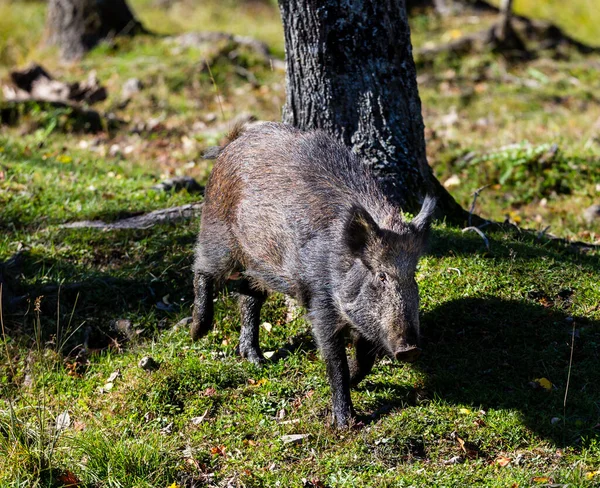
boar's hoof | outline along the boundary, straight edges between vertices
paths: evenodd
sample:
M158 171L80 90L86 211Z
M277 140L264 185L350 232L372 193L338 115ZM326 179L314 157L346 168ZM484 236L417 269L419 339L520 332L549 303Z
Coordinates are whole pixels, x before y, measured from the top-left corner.
M266 360L260 350L249 348L248 349L238 346L236 349L236 353L241 357L246 359L252 363L258 365L265 364Z
M395 356L396 360L404 362L412 362L416 361L421 354L422 350L417 347L407 347L409 348L402 349L395 352Z

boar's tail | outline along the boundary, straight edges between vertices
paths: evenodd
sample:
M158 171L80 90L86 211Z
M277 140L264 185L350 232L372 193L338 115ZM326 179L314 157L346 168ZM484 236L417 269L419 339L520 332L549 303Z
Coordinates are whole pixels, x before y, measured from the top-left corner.
M219 146L212 146L208 148L204 153L202 157L204 159L216 159L223 149L233 141L242 135L246 129L246 121L242 121L236 123L233 128L229 131L225 138L223 145Z

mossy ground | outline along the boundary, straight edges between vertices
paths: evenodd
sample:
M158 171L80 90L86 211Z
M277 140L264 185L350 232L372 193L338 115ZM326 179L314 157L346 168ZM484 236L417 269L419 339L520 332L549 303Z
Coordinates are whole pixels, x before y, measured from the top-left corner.
M0 261L20 256L8 273L16 292L31 296L29 304L2 314L3 332L0 350L0 485L5 486L189 486L481 486L502 487L544 485L593 486L600 478L599 406L600 266L597 252L582 253L564 245L514 229L488 233L489 250L478 235L437 223L429 252L419 267L425 354L414 366L380 361L372 374L352 393L360 423L349 431L336 431L328 425L330 398L324 367L302 316L288 320L284 297L272 296L264 308L261 341L264 351L275 351L293 340L290 354L259 369L235 356L240 321L231 295L222 292L217 301L214 332L192 344L185 325L175 325L190 314L192 249L199 222L190 219L139 230L64 229L60 224L83 219L111 221L125 216L200 200L198 194L157 192L150 187L169 175L186 174L205 182L211 166L198 156L222 137L235 116L247 111L262 119L278 120L284 98L284 74L244 51L232 62L220 44L183 49L151 35L100 46L79 64L62 65L52 50L39 45L45 4L36 2L0 2L0 72L30 60L41 61L57 77L76 80L94 68L110 95L99 107L125 121L120 127L93 135L72 131L66 112L39 109L0 132ZM545 57L515 65L493 54L439 60L419 72L430 162L442 182L455 177L450 192L467 207L475 190L489 184L477 200L476 212L486 217L513 223L592 243L598 241L599 225L585 223L581 211L598 200L600 180L599 57L572 54L561 61ZM164 11L148 0L130 2L148 27L166 34L189 30L224 30L259 37L281 55L283 42L276 8L267 2L238 6L230 2L193 7L186 1ZM422 15L412 19L416 45L475 21L463 17L441 21ZM119 89L129 77L138 77L145 87L124 107ZM129 340L113 328L115 319L130 319L134 333ZM146 372L137 363L148 354L160 364L158 371ZM309 434L300 444L283 442L286 434ZM583 39L594 26L593 15L576 33ZM574 25L564 6L560 18L564 28ZM258 83L251 84L237 65L252 72Z

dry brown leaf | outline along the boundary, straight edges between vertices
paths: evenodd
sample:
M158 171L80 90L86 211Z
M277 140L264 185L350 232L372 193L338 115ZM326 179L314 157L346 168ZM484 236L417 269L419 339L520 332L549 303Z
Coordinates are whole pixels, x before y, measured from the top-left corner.
M80 481L75 474L68 470L67 470L57 477L57 480L62 483L64 487L68 487L75 488L80 486Z
M532 478L532 482L537 483L553 483L553 479L549 477L545 476L541 476L539 477L534 477Z
M219 445L211 448L211 454L216 455L225 456L226 454L226 447L223 445Z
M496 464L497 464L502 467L504 467L510 464L511 460L510 458L502 456L499 456L496 460Z

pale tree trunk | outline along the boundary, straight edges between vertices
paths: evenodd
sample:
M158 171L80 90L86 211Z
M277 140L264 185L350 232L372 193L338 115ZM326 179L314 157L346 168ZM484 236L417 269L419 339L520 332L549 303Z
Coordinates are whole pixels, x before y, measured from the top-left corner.
M404 0L279 0L285 35L287 70L287 98L282 120L303 129L322 129L336 136L360 155L377 177L389 198L405 210L416 211L425 194L430 193L438 197L438 213L454 221L464 221L465 213L433 175L426 158L423 120Z
M47 14L48 41L58 46L64 59L76 59L81 57L103 39L117 35L131 35L144 30L141 24L134 16L125 0L49 0Z

